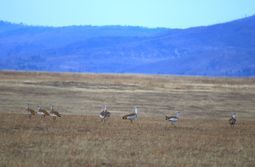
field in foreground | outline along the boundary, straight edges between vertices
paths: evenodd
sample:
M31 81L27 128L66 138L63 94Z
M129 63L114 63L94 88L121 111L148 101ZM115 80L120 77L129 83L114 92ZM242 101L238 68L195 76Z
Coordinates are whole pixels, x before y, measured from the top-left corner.
M36 116L30 120L23 115L13 114L1 114L0 120L1 132L0 142L0 166L101 166L231 166L249 166L251 167L255 165L255 121L240 121L236 127L232 128L223 120L216 120L200 119L196 120L186 119L180 120L176 128L171 126L166 122L159 118L142 118L133 124L122 120L118 117L114 117L104 123L94 116L65 116L55 122L50 118L42 119Z
M255 79L224 79L189 77L172 77L119 75L64 74L30 73L0 72L0 166L232 166L255 166L255 160L255 83ZM30 103L34 109L39 104L48 109L52 103L57 110L64 114L62 118L54 122L51 118L42 119L34 116L30 121L25 113L26 103ZM138 121L132 123L120 119L121 115L128 113L134 105L138 106L140 111ZM98 115L102 104L108 104L113 116L104 123L100 122ZM173 114L177 111L181 111L181 118L176 127L173 127L163 119L165 114ZM227 122L229 115L232 111L237 112L238 122L236 128L231 128Z

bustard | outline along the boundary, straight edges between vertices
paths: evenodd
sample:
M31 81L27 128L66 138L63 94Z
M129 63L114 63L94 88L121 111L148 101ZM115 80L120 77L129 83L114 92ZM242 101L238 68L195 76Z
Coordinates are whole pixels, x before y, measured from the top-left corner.
M56 117L61 117L61 114L55 110L53 109L53 105L51 105L50 116L52 116L54 121L56 120Z
M37 114L41 116L42 119L42 115L44 118L45 116L49 116L50 114L44 109L42 109L40 105L38 105L38 109Z
M28 102L27 104L27 111L29 115L29 119L31 119L31 116L36 114L36 111L30 108Z
M231 113L231 118L229 119L229 123L233 128L234 126L235 125L237 120L236 117L236 113L234 112L235 113Z
M134 112L123 116L122 119L127 119L131 121L132 122L138 118L138 108L136 107L134 107Z
M99 116L103 122L104 120L105 122L105 120L108 116L109 118L111 114L108 110L107 112L107 106L105 105L103 110L101 111L103 112L100 112Z
M179 118L180 114L180 112L178 111L175 116L165 116L165 119L169 121L170 123L171 121L171 124L175 126L175 125Z

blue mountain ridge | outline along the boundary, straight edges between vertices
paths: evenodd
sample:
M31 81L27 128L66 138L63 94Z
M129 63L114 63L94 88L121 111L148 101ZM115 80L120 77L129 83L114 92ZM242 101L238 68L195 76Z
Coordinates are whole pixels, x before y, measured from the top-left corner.
M105 73L131 73L154 74L187 75L216 76L246 77L255 76L255 16L249 17L221 24L183 29L150 28L126 26L78 26L56 27L30 26L22 24L13 24L8 22L0 21L0 70L6 70L47 71L62 72L82 72Z

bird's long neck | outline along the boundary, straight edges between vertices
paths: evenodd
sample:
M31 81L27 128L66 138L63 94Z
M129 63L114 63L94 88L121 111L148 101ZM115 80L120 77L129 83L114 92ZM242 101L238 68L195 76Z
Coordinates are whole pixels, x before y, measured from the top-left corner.
M138 111L138 110L136 106L134 110L137 115Z
M177 119L178 117L179 119L180 114L178 111L176 114Z

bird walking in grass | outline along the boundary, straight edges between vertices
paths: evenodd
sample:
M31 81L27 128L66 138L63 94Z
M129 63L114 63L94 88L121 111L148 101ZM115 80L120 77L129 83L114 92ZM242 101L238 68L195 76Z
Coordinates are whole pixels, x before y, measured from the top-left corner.
M38 109L37 114L41 116L41 118L47 116L51 115L44 109L42 109L40 105L38 105Z
M179 118L180 114L180 112L177 112L175 116L165 116L165 119L169 121L169 123L170 121L172 125L177 126L175 125Z
M27 110L29 117L30 120L32 116L36 114L36 111L30 108L29 104L27 102Z
M109 118L111 114L107 109L107 106L105 105L103 110L100 112L99 117L102 119L100 120L104 122L106 118Z
M236 113L234 112L235 113L231 113L231 118L229 120L229 124L232 126L230 127L234 127L234 126L236 123L237 122Z
M55 121L57 117L61 117L61 114L57 111L53 109L53 105L51 105L50 116L52 116L54 121Z
M134 107L134 112L123 116L122 119L126 120L130 120L131 122L132 124L133 122L133 121L137 119L138 117L138 108L136 107Z

